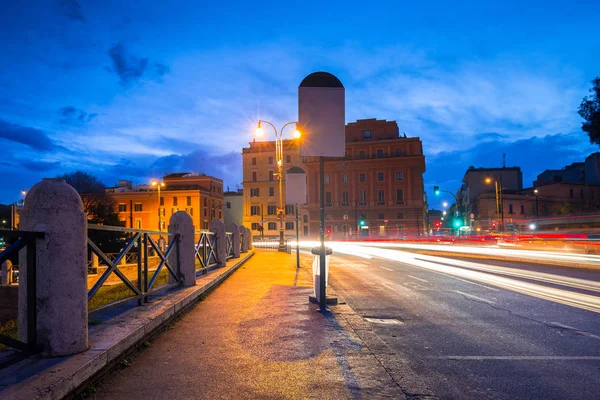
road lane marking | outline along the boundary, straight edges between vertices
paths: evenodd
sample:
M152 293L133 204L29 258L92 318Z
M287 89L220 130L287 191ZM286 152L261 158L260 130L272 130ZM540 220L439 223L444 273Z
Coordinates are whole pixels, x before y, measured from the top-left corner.
M530 360L534 360L538 361L547 360L551 361L556 360L572 360L576 361L581 360L600 360L600 356L440 356L438 357L427 357L430 358L437 359L460 360L474 360L478 361L491 360L522 360L526 361Z
M379 266L379 268L389 271L393 272L395 270L381 266Z
M574 332L575 333L588 337L600 340L600 336L584 331L581 330L577 328L562 324L555 322L550 322L551 325L559 328L563 328Z
M430 282L428 281L427 280L412 276L413 275L407 275L407 276L416 280L417 280L428 283Z
M448 274L441 272L434 271L432 272L437 273L455 279L468 283L486 288L490 290L496 291L498 292L501 290L484 285L474 282L464 279Z
M478 301L484 302L490 304L495 304L494 302L486 299L480 298L480 297L469 294L457 290L453 291L455 292L469 298L471 298Z

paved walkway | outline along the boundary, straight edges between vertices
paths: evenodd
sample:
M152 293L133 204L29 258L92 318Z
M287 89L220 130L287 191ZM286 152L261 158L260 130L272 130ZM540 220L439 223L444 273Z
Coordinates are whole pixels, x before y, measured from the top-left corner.
M356 316L347 305L332 307L332 313L320 313L317 306L308 302L308 297L312 292L312 279L310 275L310 263L313 258L305 255L301 269L295 268L295 256L267 250L258 250L254 256L203 301L135 358L130 366L121 370L103 382L98 393L91 395L92 399L267 399L294 398L342 399L379 398L405 398L401 390L355 332Z

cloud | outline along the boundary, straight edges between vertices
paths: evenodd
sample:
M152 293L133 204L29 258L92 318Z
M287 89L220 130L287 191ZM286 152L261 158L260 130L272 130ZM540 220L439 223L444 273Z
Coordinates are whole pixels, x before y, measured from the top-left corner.
M59 115L63 117L60 122L63 124L74 123L88 123L98 115L97 113L86 113L85 111L76 108L72 106L68 106L62 108L58 110Z
M80 21L85 22L85 18L83 14L80 6L77 0L58 0L57 3L58 10L60 14L65 16L71 19Z
M46 152L54 150L56 147L50 138L41 130L16 124L10 123L1 119L0 120L0 139L4 139L31 147L33 149Z
M59 162L52 162L36 161L32 161L28 160L26 161L21 161L21 165L25 168L31 171L38 172L45 172L49 171L54 170L60 167L61 163Z
M169 72L169 68L167 65L158 63L153 63L149 69L149 58L139 58L128 53L123 43L118 43L111 48L108 53L113 63L113 67L112 71L116 73L120 78L121 85L125 86L141 78L148 72L149 72L152 78L157 79L162 77Z

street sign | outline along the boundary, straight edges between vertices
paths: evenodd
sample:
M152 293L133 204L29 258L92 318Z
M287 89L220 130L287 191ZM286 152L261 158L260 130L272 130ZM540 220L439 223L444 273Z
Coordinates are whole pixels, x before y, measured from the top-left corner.
M286 181L286 195L285 199L287 204L296 204L303 205L307 203L306 174L304 170L298 167L293 167L287 170Z

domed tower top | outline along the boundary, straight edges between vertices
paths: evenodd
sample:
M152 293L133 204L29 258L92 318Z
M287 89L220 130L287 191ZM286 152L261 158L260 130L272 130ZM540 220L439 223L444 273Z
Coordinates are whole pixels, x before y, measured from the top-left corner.
M304 78L299 87L336 87L343 88L344 86L338 78L331 74L327 72L314 72Z

